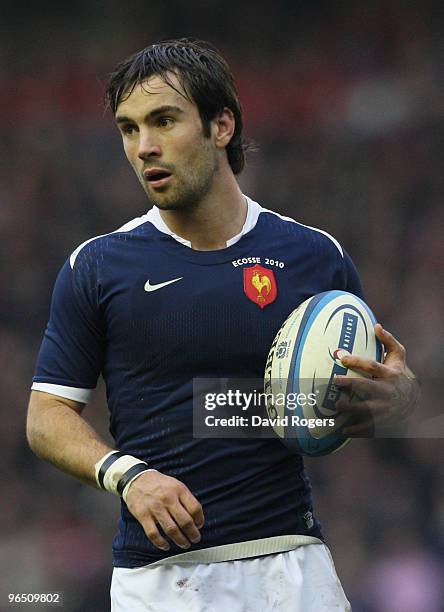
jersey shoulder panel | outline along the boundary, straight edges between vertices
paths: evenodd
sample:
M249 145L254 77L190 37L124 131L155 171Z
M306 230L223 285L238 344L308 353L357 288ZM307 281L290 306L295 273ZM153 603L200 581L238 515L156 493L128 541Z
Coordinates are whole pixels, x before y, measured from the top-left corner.
M303 224L290 217L282 215L274 211L262 208L261 212L261 216L270 216L271 219L279 220L286 231L294 229L295 233L300 233L308 235L313 239L321 241L334 246L335 248L340 254L343 259L344 255L344 252L339 242L327 232L323 230Z
M78 256L85 247L102 239L107 239L113 236L116 236L122 233L130 233L146 224L152 225L151 212L151 211L139 217L132 219L117 229L111 232L93 237L80 244L70 255L69 261L71 269L73 269Z

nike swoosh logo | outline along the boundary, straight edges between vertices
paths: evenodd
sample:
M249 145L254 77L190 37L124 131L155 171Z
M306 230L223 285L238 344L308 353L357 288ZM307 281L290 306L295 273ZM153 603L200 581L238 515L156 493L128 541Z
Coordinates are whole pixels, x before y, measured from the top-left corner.
M173 283L179 281L183 279L183 277L179 278L173 279L165 282L153 285L152 284L151 285L149 280L145 283L144 288L145 291L149 292L154 291Z

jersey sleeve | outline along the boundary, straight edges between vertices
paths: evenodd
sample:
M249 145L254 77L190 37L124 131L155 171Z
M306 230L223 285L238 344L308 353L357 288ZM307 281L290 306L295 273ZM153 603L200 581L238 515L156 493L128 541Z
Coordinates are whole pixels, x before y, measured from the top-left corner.
M364 300L364 295L359 274L352 260L346 251L342 249L343 256L342 261L342 265L340 273L335 279L334 284L334 288L350 292L351 293Z
M98 377L102 369L105 345L105 335L103 331L103 322L98 302L99 286L94 274L88 266L76 265L73 270L68 260L59 273L54 288L51 305L50 317L38 355L32 389L51 393L85 403L96 385Z

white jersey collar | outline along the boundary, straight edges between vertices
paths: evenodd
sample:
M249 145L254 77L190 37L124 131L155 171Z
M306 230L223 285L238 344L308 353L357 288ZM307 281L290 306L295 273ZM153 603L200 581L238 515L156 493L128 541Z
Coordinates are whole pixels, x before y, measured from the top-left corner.
M256 224L260 213L263 209L259 204L251 199L247 196L244 196L247 202L248 207L246 220L240 232L236 235L227 241L226 246L229 247L238 242L242 236L252 230ZM149 210L145 217L146 220L150 222L160 231L170 236L180 243L192 249L191 242L172 232L162 218L159 210L155 205L153 208Z

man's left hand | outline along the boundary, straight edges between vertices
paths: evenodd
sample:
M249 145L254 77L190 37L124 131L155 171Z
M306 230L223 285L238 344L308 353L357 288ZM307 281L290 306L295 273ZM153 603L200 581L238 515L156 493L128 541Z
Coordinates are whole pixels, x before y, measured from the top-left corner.
M383 364L373 360L351 355L344 356L341 361L348 368L371 378L353 378L339 375L335 377L335 384L347 392L348 400L343 398L337 402L336 408L339 413L353 413L358 417L356 423L344 429L344 434L348 436L364 434L374 430L375 425L392 425L406 418L414 411L418 404L420 395L418 381L406 365L406 351L402 344L379 324L375 324L375 334L387 350Z

